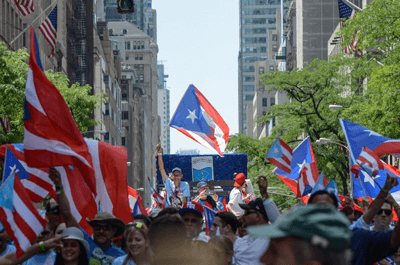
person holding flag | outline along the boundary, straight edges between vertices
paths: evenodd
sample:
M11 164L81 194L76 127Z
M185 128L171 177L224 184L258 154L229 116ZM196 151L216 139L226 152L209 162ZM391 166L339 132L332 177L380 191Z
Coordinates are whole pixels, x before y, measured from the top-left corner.
M186 182L181 180L183 176L181 168L175 167L172 171L172 175L168 178L164 168L164 164L162 156L163 155L163 151L159 143L156 148L158 155L158 161L160 173L165 186L166 192L167 194L165 200L165 207L174 207L181 208L183 204L185 204L190 198L190 185Z

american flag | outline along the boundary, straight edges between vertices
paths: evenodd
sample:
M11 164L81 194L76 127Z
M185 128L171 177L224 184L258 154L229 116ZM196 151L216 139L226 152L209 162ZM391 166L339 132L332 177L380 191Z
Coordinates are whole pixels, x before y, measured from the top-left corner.
M34 5L33 0L14 0L17 7L19 9L23 16L25 16L33 12L34 12Z
M52 52L51 53L48 57L54 56L54 53L56 45L56 41L57 23L57 6L56 6L46 19L39 27L40 30L52 48Z
M338 0L339 8L339 15L341 20L340 23L340 28L343 28L343 20L345 20L350 19L355 17L356 13L351 7L342 0ZM349 46L345 46L344 51L346 53L352 54L357 52L357 56L361 58L361 50L356 48L359 41L357 38L357 35L358 31L355 31L350 45ZM341 40L343 43L343 36L341 36Z

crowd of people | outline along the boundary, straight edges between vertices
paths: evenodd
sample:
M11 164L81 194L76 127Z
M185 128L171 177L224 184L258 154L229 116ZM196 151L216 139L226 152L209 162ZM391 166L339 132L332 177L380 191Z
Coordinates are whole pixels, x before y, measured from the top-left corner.
M70 208L69 202L65 194L60 174L55 168L50 168L49 177L54 184L58 200L46 201L46 227L23 255L17 259L14 245L10 242L4 227L0 225L0 264L15 264L34 265L38 264L101 265L215 264L219 265L286 264L294 265L301 264L342 265L351 264L400 264L400 223L392 223L393 211L400 215L400 208L389 192L394 187L399 184L397 178L388 175L386 181L379 194L370 204L366 204L362 215L357 218L346 206L339 211L340 203L335 194L322 190L316 192L311 195L306 205L297 205L281 214L268 193L268 178L260 175L256 181L261 196L255 199L254 194L246 193L246 176L242 173L235 175L234 188L230 193L226 211L219 210L214 219L208 236L205 231L205 217L204 206L208 205L217 210L220 204L216 195L211 193L207 182L198 182L197 187L198 196L190 198L188 183L181 181L183 172L178 168L173 168L171 176L167 176L162 159L162 149L157 146L159 167L165 186L167 195L164 209L153 212L152 216L138 215L134 217L134 222L126 224L111 213L101 211L91 220L86 220L93 230L92 236L81 229Z

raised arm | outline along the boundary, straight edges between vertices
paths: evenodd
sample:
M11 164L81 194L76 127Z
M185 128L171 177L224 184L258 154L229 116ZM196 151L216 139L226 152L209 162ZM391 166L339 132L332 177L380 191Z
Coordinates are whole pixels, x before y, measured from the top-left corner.
M364 222L367 224L371 224L373 219L373 218L376 214L381 208L385 200L388 195L388 193L391 189L399 184L397 177L393 177L388 174L387 173L387 178L384 187L383 187L378 195L372 202L366 211L364 211L363 218Z
M78 223L74 216L72 214L68 200L68 199L65 194L64 189L62 185L61 175L59 171L53 167L51 167L49 171L49 177L53 182L56 188L57 200L60 210L61 213L64 219L67 228L68 227L75 227L80 228Z
M275 221L278 217L280 214L278 209L274 202L269 196L267 191L268 185L268 181L266 176L259 176L257 180L257 184L258 184L261 196L263 200L263 204L266 212L271 223L275 222Z
M163 181L164 182L165 182L167 177L166 172L164 168L164 162L163 164L162 153L163 151L159 143L156 148L158 156L158 161L160 173L162 177Z
M42 251L40 246L39 244L41 243L36 243L28 248L20 258L16 258L16 252L13 252L6 255L0 258L0 265L13 265L20 264L35 255L41 252ZM54 238L47 240L43 242L44 246L45 249L49 249L57 247L62 247L61 239L67 236L67 235L63 236L57 236Z

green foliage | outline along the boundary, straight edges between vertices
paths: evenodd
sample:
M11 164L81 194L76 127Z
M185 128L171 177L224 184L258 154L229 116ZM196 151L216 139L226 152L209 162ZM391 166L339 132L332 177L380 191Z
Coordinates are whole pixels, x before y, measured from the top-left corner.
M8 50L4 43L0 41L0 117L5 116L11 119L12 130L8 133L4 133L4 128L0 125L0 144L9 143L15 143L22 142L24 137L24 129L23 125L24 109L25 90L28 68L27 62L29 55L25 49L14 51ZM94 95L89 95L92 88L88 85L82 87L77 83L69 87L69 80L63 73L56 73L49 69L45 74L55 85L59 89L72 113L75 121L79 129L84 132L88 127L100 123L90 117L89 114L92 113L94 108L98 107L100 103L105 101L104 94Z

